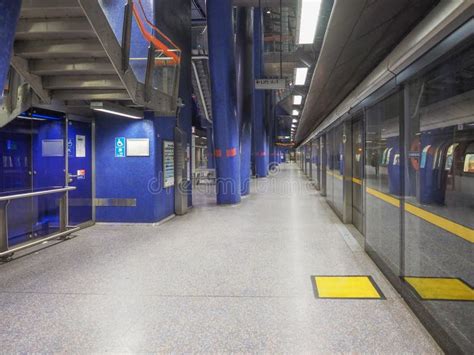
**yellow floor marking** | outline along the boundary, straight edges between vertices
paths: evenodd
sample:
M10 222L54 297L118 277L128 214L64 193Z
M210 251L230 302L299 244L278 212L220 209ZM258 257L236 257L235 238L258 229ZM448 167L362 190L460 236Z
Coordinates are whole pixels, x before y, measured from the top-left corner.
M469 228L456 223L449 220L443 217L439 216L408 203L405 203L405 210L410 213L422 219L427 221L432 224L441 228L468 241L474 244L474 229Z
M366 189L367 193L376 197L396 207L400 207L400 201L399 199L386 194L371 188L367 187Z
M362 185L362 180L354 177L352 177L352 181L357 184L360 185Z
M375 287L371 280L368 276L314 276L314 278L316 297L320 298L363 299L381 299L383 297Z
M471 287L460 280L455 278L440 278L418 277L403 277L415 290L422 299L427 300L440 300L463 301L474 301L474 291Z

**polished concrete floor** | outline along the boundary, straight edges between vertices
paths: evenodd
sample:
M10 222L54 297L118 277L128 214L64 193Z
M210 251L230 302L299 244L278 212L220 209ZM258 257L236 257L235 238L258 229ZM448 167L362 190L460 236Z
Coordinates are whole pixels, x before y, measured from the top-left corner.
M239 352L332 353L336 352L381 353L440 353L439 349L415 317L319 195L311 187L295 166L285 165L278 173L268 178L253 181L253 193L236 206L218 207L210 203L212 197L201 192L196 198L196 206L187 216L175 218L159 226L97 225L81 232L73 239L41 249L0 266L0 352L71 352L80 353L103 352ZM331 300L314 298L310 275L362 275L371 275L386 296L386 300Z

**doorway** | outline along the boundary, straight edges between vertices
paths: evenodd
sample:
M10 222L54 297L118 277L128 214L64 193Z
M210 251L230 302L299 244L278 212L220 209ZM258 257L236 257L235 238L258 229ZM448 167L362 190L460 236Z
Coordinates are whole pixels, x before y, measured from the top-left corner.
M93 156L92 131L92 123L79 121L69 120L67 127L68 144L67 148L68 156L68 185L76 187L76 189L68 193L69 220L68 221L70 226L86 226L93 223L93 165L92 160Z
M363 170L364 166L363 137L363 122L361 118L356 118L352 123L352 196L352 222L357 229L363 234Z

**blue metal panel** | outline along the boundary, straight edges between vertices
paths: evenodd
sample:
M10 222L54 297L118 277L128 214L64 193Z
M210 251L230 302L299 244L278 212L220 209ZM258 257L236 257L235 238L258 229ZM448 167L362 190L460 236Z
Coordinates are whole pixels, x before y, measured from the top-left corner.
M251 157L252 135L252 107L253 81L253 61L252 57L253 29L253 15L251 10L243 7L238 9L237 16L236 51L237 85L237 93L238 103L237 107L238 117L240 124L240 148L241 170L241 195L246 195L250 193Z
M98 113L96 121L96 197L107 199L113 198L124 199L136 199L136 207L96 207L96 220L102 222L136 222L147 223L156 222L154 210L155 206L155 197L148 187L157 176L158 170L155 151L156 137L152 119L136 120L121 119L116 116ZM150 157L135 157L115 158L115 137L138 138L150 138Z
M0 0L0 41L2 48L0 52L0 91L3 91L4 84L6 80L10 65L10 59L12 52L17 23L19 18L21 5L21 0Z
M96 197L100 199L116 198L121 199L136 198L136 207L96 207L96 221L107 222L154 223L174 214L174 188L163 189L163 140L175 140L173 131L177 120L173 117L154 117L152 112L146 112L145 119L136 121L132 120L120 119L111 115L101 114L97 116L96 123ZM136 138L150 138L150 157L135 157L115 158L115 137Z
M217 182L217 204L234 204L240 202L241 197L240 176L239 129L236 114L235 71L233 31L232 0L207 0L209 52L213 111Z

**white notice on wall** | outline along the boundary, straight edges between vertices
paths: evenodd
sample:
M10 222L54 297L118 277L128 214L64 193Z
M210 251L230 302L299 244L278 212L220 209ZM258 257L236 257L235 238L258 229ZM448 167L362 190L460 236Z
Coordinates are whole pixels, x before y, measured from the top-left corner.
M130 138L126 140L126 153L127 157L146 157L150 156L150 142L148 138Z
M86 137L82 135L76 135L76 157L79 158L86 157Z

